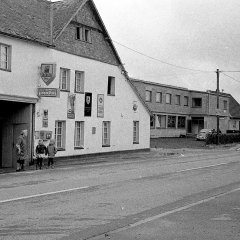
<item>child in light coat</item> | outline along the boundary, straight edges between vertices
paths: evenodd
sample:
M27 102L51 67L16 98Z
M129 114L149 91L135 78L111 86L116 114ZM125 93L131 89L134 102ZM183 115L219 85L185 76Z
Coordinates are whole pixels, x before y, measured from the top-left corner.
M48 146L47 145L47 150L46 152L48 156L48 167L54 168L54 159L55 155L57 152L57 150L55 146L55 140L53 139L51 139Z

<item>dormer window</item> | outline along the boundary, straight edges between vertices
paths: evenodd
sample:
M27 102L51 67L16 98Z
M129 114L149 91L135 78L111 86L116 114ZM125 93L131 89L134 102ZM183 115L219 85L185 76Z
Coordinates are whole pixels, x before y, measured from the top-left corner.
M87 28L82 26L83 27L77 27L76 30L76 39L79 40L86 42L91 43L91 30Z

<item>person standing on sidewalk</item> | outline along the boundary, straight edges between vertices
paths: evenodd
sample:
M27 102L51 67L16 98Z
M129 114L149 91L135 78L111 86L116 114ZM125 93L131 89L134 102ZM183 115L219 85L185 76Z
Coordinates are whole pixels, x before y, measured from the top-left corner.
M18 138L16 146L17 150L17 167L16 171L24 171L24 167L25 161L27 157L27 145L26 140L28 132L26 129L24 130L22 130L20 136Z
M36 147L36 158L37 156L36 170L37 170L39 166L40 171L42 168L43 159L45 158L47 149L45 145L44 144L42 139L39 139L38 144Z
M55 155L57 152L57 150L55 146L55 140L53 139L51 139L48 146L47 147L48 163L48 167L54 168L54 159Z

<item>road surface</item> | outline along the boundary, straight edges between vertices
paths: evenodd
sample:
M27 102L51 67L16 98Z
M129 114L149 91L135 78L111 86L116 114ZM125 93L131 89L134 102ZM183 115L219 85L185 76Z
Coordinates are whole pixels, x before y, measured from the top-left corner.
M141 240L176 239L212 239L240 239L240 152L232 150L217 150L199 151L162 158L160 150L153 150L149 152L132 154L100 164L66 166L53 169L4 174L0 174L0 239L34 240L43 239L105 239L124 240L137 239Z

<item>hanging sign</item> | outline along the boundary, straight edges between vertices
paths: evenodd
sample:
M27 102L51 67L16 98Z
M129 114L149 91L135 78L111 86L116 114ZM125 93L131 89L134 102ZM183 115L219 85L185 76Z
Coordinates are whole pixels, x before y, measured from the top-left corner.
M104 116L104 94L98 94L97 97L97 117L99 117L103 118Z
M55 79L56 75L56 64L41 64L41 70L40 75L45 84L48 85Z
M85 103L84 112L84 116L88 116L89 117L91 116L92 108L92 93L85 93Z
M71 93L69 93L68 96L67 111L67 118L71 119L75 119L75 103L76 95Z

